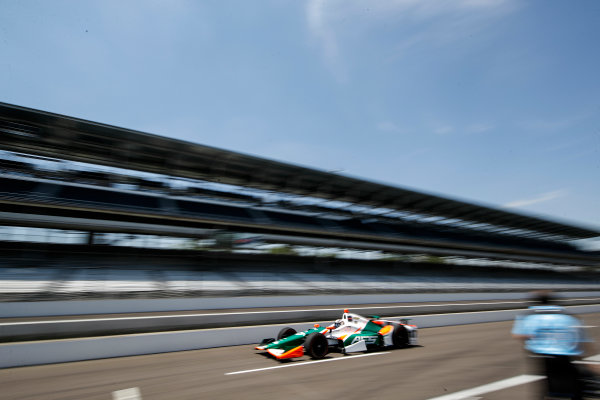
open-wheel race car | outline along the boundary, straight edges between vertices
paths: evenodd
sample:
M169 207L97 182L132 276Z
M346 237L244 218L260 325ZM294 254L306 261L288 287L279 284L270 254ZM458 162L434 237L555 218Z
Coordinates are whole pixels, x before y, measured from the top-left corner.
M357 314L349 313L348 309L345 309L341 319L336 320L333 324L324 328L316 324L314 328L301 332L297 332L292 328L282 328L276 338L265 338L255 349L260 350L265 350L278 360L300 357L306 354L315 359L320 359L324 357L331 351L338 351L343 353L360 352L386 347L399 348L417 344L417 326L408 324L406 320L400 322L381 319L377 316L366 318Z

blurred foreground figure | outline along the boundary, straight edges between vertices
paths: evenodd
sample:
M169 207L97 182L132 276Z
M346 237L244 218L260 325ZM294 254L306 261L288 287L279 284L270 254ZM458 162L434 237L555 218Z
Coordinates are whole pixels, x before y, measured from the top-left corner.
M534 293L534 299L535 305L531 306L528 313L516 318L512 331L513 337L523 340L525 347L538 368L540 374L544 374L547 378L545 387L539 398L544 399L570 399L577 400L589 398L589 392L592 388L595 377L592 373L581 366L573 363L584 355L584 345L588 342L580 320L570 315L566 314L563 308L552 304L550 292L542 291Z

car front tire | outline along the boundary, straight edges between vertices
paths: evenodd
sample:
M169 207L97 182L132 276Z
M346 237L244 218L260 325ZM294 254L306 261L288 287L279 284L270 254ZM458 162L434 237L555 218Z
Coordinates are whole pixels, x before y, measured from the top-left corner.
M321 359L325 357L328 353L329 348L327 338L322 334L317 332L313 332L307 336L304 346L305 352L307 354L314 359Z
M285 327L280 330L277 336L277 340L281 340L282 339L293 335L297 333L298 332L294 329L290 327Z

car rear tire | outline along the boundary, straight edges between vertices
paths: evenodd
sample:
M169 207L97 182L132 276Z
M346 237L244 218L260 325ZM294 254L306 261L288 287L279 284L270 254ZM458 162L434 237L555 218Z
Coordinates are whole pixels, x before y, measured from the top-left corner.
M328 353L329 348L327 338L322 334L318 332L313 332L307 336L304 346L305 351L311 358L316 359L320 359L325 357Z
M394 329L392 333L392 343L395 348L402 348L407 347L409 343L409 339L408 332L402 325L394 325Z
M297 333L298 332L294 329L290 327L285 327L287 328L282 328L279 332L277 336L277 340L281 340L282 339L293 335Z

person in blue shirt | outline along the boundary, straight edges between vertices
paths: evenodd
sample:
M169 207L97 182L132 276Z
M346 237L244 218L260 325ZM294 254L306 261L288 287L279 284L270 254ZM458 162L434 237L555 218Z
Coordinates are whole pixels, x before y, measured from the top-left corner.
M551 305L551 299L549 291L535 293L536 305L529 307L528 314L517 317L512 330L513 336L524 341L524 347L537 362L538 366L547 378L545 391L541 398L556 398L577 400L582 399L582 389L581 370L572 362L584 355L584 344L588 342L580 320L566 313L562 307Z

